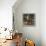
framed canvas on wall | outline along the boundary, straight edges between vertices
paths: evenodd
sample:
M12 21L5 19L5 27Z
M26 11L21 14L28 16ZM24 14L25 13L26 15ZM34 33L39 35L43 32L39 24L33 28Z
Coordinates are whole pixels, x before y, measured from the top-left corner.
M33 26L35 25L35 14L31 14L25 13L27 14L23 14L23 25L27 25L30 26L28 25Z

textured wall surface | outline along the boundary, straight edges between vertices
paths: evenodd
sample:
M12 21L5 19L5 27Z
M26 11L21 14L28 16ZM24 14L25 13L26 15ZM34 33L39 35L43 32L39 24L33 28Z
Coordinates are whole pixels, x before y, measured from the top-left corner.
M22 32L24 36L22 37L29 39L34 40L36 45L37 46L41 46L41 36L40 25L40 21L41 9L41 1L39 0L23 0L16 8L16 5L14 5L13 11L14 15L15 23L14 21L15 27L16 30L17 28L18 32ZM23 23L23 14L25 13L35 13L35 21L36 25L34 26L24 26Z

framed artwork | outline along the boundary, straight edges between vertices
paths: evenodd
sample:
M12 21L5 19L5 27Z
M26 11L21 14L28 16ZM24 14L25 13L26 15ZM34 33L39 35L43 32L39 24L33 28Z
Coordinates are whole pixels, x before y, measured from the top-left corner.
M23 24L25 25L29 25L34 26L35 24L35 14L23 14Z

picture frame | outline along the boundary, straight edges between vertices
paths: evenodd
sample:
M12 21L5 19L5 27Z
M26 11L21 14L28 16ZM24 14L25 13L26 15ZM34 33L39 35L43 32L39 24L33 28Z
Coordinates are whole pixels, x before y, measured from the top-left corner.
M33 12L32 14L30 13L31 14L26 13L24 14L23 15L23 25L24 25L28 26L26 25L30 26L34 26L35 24L35 14Z

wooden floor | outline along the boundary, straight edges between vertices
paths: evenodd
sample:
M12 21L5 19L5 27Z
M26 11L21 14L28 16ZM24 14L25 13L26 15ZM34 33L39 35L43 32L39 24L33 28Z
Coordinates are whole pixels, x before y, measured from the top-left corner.
M11 40L6 40L6 42L2 43L0 46L16 46L15 41L15 39Z
M7 41L2 44L0 44L0 46L16 46L16 38L18 42L18 38L19 39L21 38L16 37L16 35L12 37L14 39L10 40L5 40ZM0 41L3 41L4 39L3 40L1 39ZM20 33L19 34L20 36ZM22 46L22 45L21 44L21 46Z

